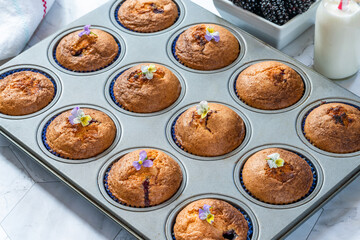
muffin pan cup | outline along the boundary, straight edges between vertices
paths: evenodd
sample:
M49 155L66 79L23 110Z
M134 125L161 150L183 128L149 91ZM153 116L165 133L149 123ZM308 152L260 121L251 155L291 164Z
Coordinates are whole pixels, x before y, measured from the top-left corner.
M169 216L175 208L187 200L206 195L216 197L223 196L250 213L254 228L252 239L282 239L359 174L360 166L359 152L348 154L328 154L311 146L303 136L301 129L301 123L305 113L322 100L335 100L360 106L360 98L330 81L293 59L274 49L238 28L187 0L175 0L180 8L180 16L177 25L153 34L143 34L130 32L112 21L114 10L121 0L107 3L93 12L81 18L5 64L0 73L36 64L43 71L56 79L59 88L56 98L49 107L34 114L18 119L0 115L0 133L97 207L140 239L173 239L165 233ZM160 207L149 208L145 211L133 210L136 208L116 206L103 196L103 187L98 180L103 168L109 161L128 149L137 149L146 147L158 148L174 156L182 165L186 173L184 186L178 195ZM258 148L275 146L285 146L305 156L310 156L319 175L317 187L311 195L295 206L265 206L250 199L237 187L234 173L238 163L251 151ZM223 103L241 113L247 120L247 141L240 148L230 154L214 159L200 159L184 152L171 142L171 124L175 117L189 106L202 100ZM47 150L41 140L41 133L46 122L57 114L74 106L82 106L98 108L109 114L120 127L118 137L113 146L93 159L77 160L59 159ZM263 60L278 60L295 66L306 78L308 92L298 105L279 112L260 112L240 104L234 97L233 81L240 68L248 63ZM128 114L109 99L109 84L111 78L125 68L140 62L155 62L168 66L180 75L186 88L178 102L164 111L153 114ZM180 64L173 56L171 47L176 36L187 27L199 23L213 23L225 26L237 35L244 55L232 65L216 71L204 71L192 70ZM63 34L90 23L105 29L118 38L121 46L121 55L112 65L99 71L88 73L74 73L63 69L52 61L53 46Z
M28 71L41 74L48 78L52 83L54 87L54 94L53 98L49 104L40 110L30 114L22 115L14 116L16 115L8 115L0 112L0 117L2 118L17 119L29 118L37 115L50 109L56 102L58 100L61 93L62 88L61 83L57 75L48 69L35 65L19 65L15 67L11 67L7 69L0 70L0 81L12 74L19 72Z
M126 209L132 211L150 211L161 208L167 205L179 197L184 189L186 185L187 177L186 171L181 161L174 156L168 152L163 150L164 149L159 149L155 147L143 147L135 149L127 149L115 155L106 162L101 169L99 173L98 180L99 189L105 198L112 204L120 208ZM123 157L127 154L140 149L155 149L159 150L163 152L169 156L178 163L181 170L183 179L178 189L174 195L160 204L144 207L135 207L128 204L122 202L112 194L108 187L108 175L112 167L119 159Z

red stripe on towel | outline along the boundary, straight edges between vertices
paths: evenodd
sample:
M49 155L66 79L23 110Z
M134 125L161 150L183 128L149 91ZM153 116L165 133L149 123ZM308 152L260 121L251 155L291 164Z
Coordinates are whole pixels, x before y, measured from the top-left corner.
M45 17L47 10L47 4L46 0L42 0L44 9L43 19Z

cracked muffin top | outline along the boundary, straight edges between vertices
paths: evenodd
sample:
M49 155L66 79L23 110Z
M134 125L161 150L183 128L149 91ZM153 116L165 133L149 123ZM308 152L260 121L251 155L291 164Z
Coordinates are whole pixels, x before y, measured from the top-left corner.
M236 82L236 90L240 99L246 103L246 104L255 108L267 110L274 110L286 108L294 104L300 100L304 93L304 83L300 75L294 70L288 66L282 63L274 61L266 61L254 64L242 71L239 75Z
M181 91L181 86L178 79L170 70L163 66L158 64L144 63L135 66L125 71L117 78L113 88L114 95L117 102L126 110L139 113L148 113L160 111L168 107L178 99Z
M313 176L310 165L303 159L295 153L283 149L275 148L268 148L260 151L252 155L245 163L242 172L242 176L245 187L253 196L261 201L272 204L288 204L297 201L306 195L309 191L313 182Z
M4 114L15 116L30 114L38 111L44 108L51 102L54 97L55 92L54 85L49 78L40 73L29 71L20 71L22 72L17 72L10 75L1 80L0 81L0 112Z
M118 11L118 20L127 28L134 31L146 33L155 32L165 29L173 25L176 20L178 16L178 9L176 4L171 0L126 0L120 7Z
M69 34L62 38L56 48L56 60L64 67L73 71L94 71L105 67L112 63L117 56L119 48L113 36L108 33L98 29L89 29L90 25L84 26L84 31L80 30Z
M175 134L177 142L186 152L200 156L208 156L210 157L223 155L232 151L241 144L245 136L245 124L239 115L229 108L221 104L213 103L208 103L203 101L198 105L190 108L180 115L175 124Z
M310 113L306 118L304 127L305 137L315 146L326 151L336 153L350 153L360 150L360 110L347 104L339 103L325 103L314 109Z
M216 70L227 66L236 60L240 52L240 46L236 37L228 30L220 26L212 24L200 24L189 28L180 35L175 46L175 53L181 63L188 67L199 70Z
M241 212L227 202L216 199L202 199L193 202L188 205L177 215L174 227L174 232L176 240L196 240L200 239L213 240L223 240L227 239L236 240L247 240L248 224Z
M176 193L180 186L182 181L182 172L178 163L162 151L153 149L141 149L129 153L122 157L113 164L108 175L108 189L119 201L133 207L147 207L157 205L169 199Z
M49 125L46 132L46 141L52 152L59 154L62 158L79 159L83 159L93 157L101 153L111 146L116 136L116 128L114 123L110 117L101 111L87 108L82 109L78 108L74 108L73 110L69 110L62 113L53 120ZM79 120L74 122L70 119L74 116Z

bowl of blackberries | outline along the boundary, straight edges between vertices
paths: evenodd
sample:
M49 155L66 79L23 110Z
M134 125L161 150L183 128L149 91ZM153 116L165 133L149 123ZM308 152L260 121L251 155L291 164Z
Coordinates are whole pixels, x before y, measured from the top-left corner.
M215 5L218 9L221 16L226 19L273 46L278 48L282 48L302 33L314 23L316 9L320 0L213 0Z

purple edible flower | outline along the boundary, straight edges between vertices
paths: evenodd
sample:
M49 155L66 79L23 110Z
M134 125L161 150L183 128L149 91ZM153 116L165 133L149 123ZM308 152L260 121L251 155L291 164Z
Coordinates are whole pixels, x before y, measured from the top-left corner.
M77 117L78 116L78 112L80 108L78 107L76 107L72 109L71 114L68 118L70 123L73 125L75 124L74 121Z
M82 37L84 34L89 35L90 35L91 31L90 29L91 25L85 25L84 28L84 30L77 35L80 37Z
M206 27L206 31L205 38L207 41L211 41L213 39L216 41L214 42L219 42L220 39L219 32L215 31L217 32L215 32L214 28L210 27Z
M73 125L81 123L83 127L84 127L90 124L91 119L92 120L91 116L87 115L83 112L83 110L78 107L76 107L72 109L71 114L68 118L69 121L71 125Z
M142 150L139 154L139 159L138 161L134 161L133 164L133 165L137 171L141 169L141 166L146 167L152 167L153 165L153 161L147 159L147 155L146 151Z
M199 211L199 217L201 220L205 220L209 223L212 224L214 220L214 215L210 213L211 206L206 204L204 204L203 208L200 208Z

